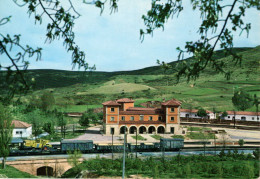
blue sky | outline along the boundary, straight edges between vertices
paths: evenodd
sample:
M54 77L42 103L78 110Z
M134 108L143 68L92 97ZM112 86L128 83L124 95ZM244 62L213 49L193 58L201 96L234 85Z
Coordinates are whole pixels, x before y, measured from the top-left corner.
M191 9L189 6L181 13L179 17L169 20L165 27L164 32L160 29L154 32L153 37L149 36L145 36L145 40L141 43L139 36L139 30L144 27L141 17L150 7L151 0L119 0L119 8L117 13L110 14L109 3L106 4L104 13L100 16L100 10L94 6L81 3L82 1L74 2L75 7L82 16L77 20L74 29L76 37L75 38L77 43L86 54L86 60L90 66L95 64L98 71L112 71L133 70L156 65L156 59L167 62L176 61L178 53L176 50L177 46L183 47L186 41L198 40L197 30L200 24L199 14ZM42 47L42 61L35 62L34 60L30 60L30 64L29 69L57 69L72 70L71 59L71 54L66 52L61 40L50 43L45 43L46 21L41 24L35 24L33 18L28 18L26 7L18 7L12 0L0 0L0 18L7 16L12 15L11 22L3 26L0 26L0 31L3 35L8 33L11 35L18 34L22 34L21 41L24 44L28 44L34 47ZM254 47L259 45L260 33L260 15L259 11L253 9L248 11L244 20L253 24L248 39L245 33L239 36L239 32L234 35L234 47ZM0 59L0 64L5 65L9 62L3 55ZM184 2L189 4L189 1Z

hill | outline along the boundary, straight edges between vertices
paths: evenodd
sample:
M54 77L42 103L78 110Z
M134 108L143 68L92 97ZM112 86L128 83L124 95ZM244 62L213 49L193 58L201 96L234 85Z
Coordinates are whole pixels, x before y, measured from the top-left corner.
M100 106L101 102L122 97L133 97L137 104L150 100L158 100L176 98L183 102L183 107L187 107L191 105L194 107L203 107L210 110L214 107L220 110L229 110L233 109L231 99L235 86L244 89L250 93L260 95L259 91L260 87L259 82L259 70L260 46L253 48L235 48L234 50L240 54L243 59L241 65L233 63L231 57L224 57L223 51L216 51L213 59L222 61L227 64L227 70L231 71L232 75L229 81L221 74L216 73L209 65L201 74L200 78L195 81L190 81L188 84L184 78L177 85L173 71L168 71L166 75L159 66L155 66L133 71L103 72L92 72L53 70L28 70L26 74L27 78L35 78L36 84L34 94L40 96L43 90L51 90L55 96L57 104L61 106L67 105L65 110L70 111L81 111L86 109L86 105L94 107ZM175 66L179 61L169 63ZM191 62L193 58L189 58L184 60ZM28 94L24 99L28 101ZM255 110L253 108L249 110Z

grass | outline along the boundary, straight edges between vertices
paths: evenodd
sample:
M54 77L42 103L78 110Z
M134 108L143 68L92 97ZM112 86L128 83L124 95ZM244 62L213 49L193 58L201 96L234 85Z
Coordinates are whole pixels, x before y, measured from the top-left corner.
M20 171L17 169L11 166L6 165L6 168L4 169L3 170L1 164L0 167L0 179L2 174L3 175L4 175L9 178L37 178L37 176L34 176L29 174L25 172Z
M188 132L188 134L186 136L191 139L214 139L214 135L216 134L209 133L197 132Z
M201 127L188 127L188 131L192 131L190 132L197 131L211 131L212 129L211 128Z
M174 135L170 137L175 138L179 138L184 139L184 136L182 135Z
M156 135L150 135L151 137L157 140L159 140L163 137L159 135L154 134Z
M137 135L137 140L146 141L147 139L140 135ZM131 136L132 138L136 140L136 136Z
M102 105L69 105L65 107L61 107L59 106L57 107L59 111L66 112L86 112L88 108L89 109L98 108L102 107Z
M232 110L233 107L231 99L233 95L233 88L236 87L246 90L251 94L256 94L260 95L259 88L259 78L260 72L259 68L260 46L253 48L238 48L234 49L244 58L240 66L235 66L232 62L232 58L228 57L223 58L224 54L222 51L215 52L215 58L226 63L229 71L233 72L230 80L228 82L222 74L216 74L212 68L208 67L201 73L199 78L195 81L186 82L186 79L180 79L179 83L175 84L176 78L173 74L175 73L174 68L167 72L167 77L171 78L167 87L167 81L162 69L158 66L150 67L138 70L117 72L83 72L56 70L29 70L27 74L30 80L33 76L36 81L36 91L22 98L22 102L26 103L31 94L39 96L46 90L51 90L56 99L56 103L61 106L61 110L67 112L83 112L90 108L102 107L101 103L110 100L115 100L116 98L133 97L136 101L137 106L143 102L155 100L162 101L163 97L167 100L174 98L181 100L183 108L187 108L191 103L193 108L197 108L202 107L210 111L214 107L219 111ZM6 88L2 87L0 94L4 93ZM256 107L251 107L248 111L255 111ZM0 82L4 75L0 75ZM171 65L176 65L176 62L172 62ZM1 70L0 73L6 73ZM65 103L67 107L64 107Z

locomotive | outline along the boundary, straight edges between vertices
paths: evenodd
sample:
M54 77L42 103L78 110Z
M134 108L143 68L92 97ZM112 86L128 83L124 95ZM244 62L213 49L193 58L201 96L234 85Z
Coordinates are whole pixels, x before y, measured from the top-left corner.
M46 141L42 140L37 141L40 143L20 140L20 142L16 142L16 147L11 147L9 155L13 156L20 155L32 155L53 154L65 154L71 151L78 150L84 153L101 153L122 152L124 149L124 144L113 144L115 145L107 144L96 144L91 140L82 140L64 139L57 143L53 143L51 144ZM178 151L182 149L184 145L184 139L176 139L160 138L160 142L150 143L141 143L136 145L129 143L126 144L126 152L148 152L171 151ZM30 145L27 144L34 144Z

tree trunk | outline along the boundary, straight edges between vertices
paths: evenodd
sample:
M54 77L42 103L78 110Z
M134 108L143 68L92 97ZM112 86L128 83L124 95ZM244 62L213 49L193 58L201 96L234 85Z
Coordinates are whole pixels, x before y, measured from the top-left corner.
M2 169L5 169L5 157L3 157L2 162Z

